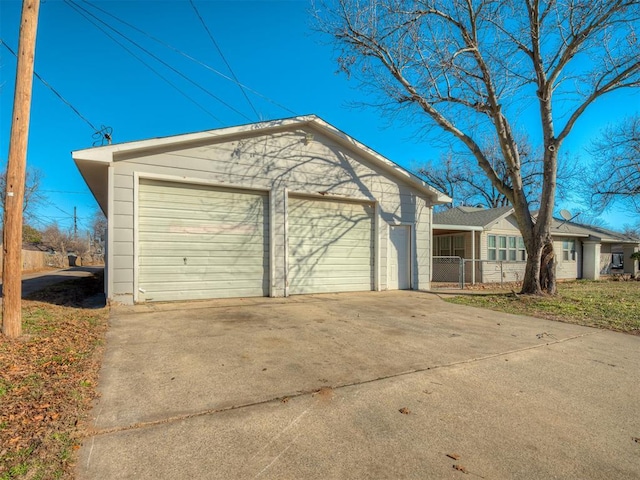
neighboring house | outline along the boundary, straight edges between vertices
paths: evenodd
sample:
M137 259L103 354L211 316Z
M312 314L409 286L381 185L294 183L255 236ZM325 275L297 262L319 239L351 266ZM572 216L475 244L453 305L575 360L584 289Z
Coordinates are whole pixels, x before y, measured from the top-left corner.
M468 260L464 266L465 283L482 283L523 280L526 258L525 246L514 216L512 207L488 209L473 207L458 207L434 214L433 237L433 257L460 257ZM630 259L630 255L640 249L640 239L627 237L622 234L598 227L593 227L559 219L553 219L551 230L557 262L557 279L598 279L600 275L618 271L635 275L638 271L637 262ZM442 260L436 258L434 262L433 281L458 281L458 271ZM621 257L624 265L619 265ZM623 268L615 270L616 266Z
M254 296L282 297L292 294L395 289L430 289L432 205L449 202L450 198L314 115L73 151L73 158L108 220L106 251L106 293L109 300L123 303Z

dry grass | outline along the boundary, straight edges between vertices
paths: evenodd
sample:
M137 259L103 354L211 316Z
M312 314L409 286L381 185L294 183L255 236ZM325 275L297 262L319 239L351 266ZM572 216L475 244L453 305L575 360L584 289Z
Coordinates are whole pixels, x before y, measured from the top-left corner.
M559 283L557 296L541 296L515 295L511 292L462 296L456 296L446 301L454 303L486 308L511 313L526 315L577 324L607 329L640 335L640 282L634 281L580 281Z
M86 308L85 300L102 289L102 277L98 276L68 281L38 292L28 300L24 300L22 310L24 335L15 341L0 336L0 458L0 480L17 478L42 479L73 478L73 465L76 451L79 447L83 424L87 417L96 394L95 388L108 316L107 308Z

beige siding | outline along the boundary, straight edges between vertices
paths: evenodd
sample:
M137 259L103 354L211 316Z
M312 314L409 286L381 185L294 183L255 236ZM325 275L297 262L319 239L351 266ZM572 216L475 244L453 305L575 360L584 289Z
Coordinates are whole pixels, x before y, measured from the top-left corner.
M133 228L137 213L136 178L152 178L191 183L200 182L210 185L251 188L269 191L271 198L270 220L271 224L270 241L273 254L271 296L284 296L286 210L286 197L291 194L322 195L326 198L344 198L377 202L377 247L374 277L379 279L378 288L386 288L386 248L388 236L388 224L407 223L412 225L414 254L412 264L413 288L424 289L429 288L430 266L430 203L408 184L389 178L387 172L377 170L351 150L337 144L314 130L314 139L307 144L303 141L306 131L298 130L179 149L130 154L126 157L115 157L113 189L113 257L118 259L113 272L113 288L120 301L128 302L133 300L134 266Z
M581 278L582 274L580 267L582 260L582 249L580 240L576 238L572 239L567 238L567 240L575 240L575 260L563 260L563 241L566 239L558 238L554 240L553 245L555 254L558 261L556 271L556 275L558 279L572 279Z

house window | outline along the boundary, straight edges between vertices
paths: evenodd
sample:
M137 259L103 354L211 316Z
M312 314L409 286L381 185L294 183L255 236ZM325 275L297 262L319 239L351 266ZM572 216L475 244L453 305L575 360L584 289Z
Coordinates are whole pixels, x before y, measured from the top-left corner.
M516 261L517 252L516 247L516 237L512 236L508 237L508 257L509 261Z
M488 240L487 244L488 252L488 260L511 261L526 261L526 252L524 242L522 237L499 235L488 235Z
M517 260L520 261L526 261L526 251L524 241L522 237L517 237Z
M563 261L575 261L575 240L564 239L563 242L562 253L562 257Z
M498 239L498 259L504 262L507 258L507 237L503 236L499 236Z
M452 237L453 243L453 255L459 257L464 258L465 253L464 244L464 236L460 235L459 235Z
M497 256L496 243L496 236L494 235L489 235L488 238L488 260L496 260Z
M434 237L434 256L457 256L463 258L465 253L464 246L464 235L456 235L454 236L440 236Z

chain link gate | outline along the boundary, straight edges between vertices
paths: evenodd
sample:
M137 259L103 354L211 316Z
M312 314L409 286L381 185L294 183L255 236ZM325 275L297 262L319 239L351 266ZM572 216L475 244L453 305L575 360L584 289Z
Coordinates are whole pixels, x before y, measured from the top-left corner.
M431 289L442 288L458 288L463 289L465 280L464 269L464 259L457 256L434 256L432 259L432 270Z

